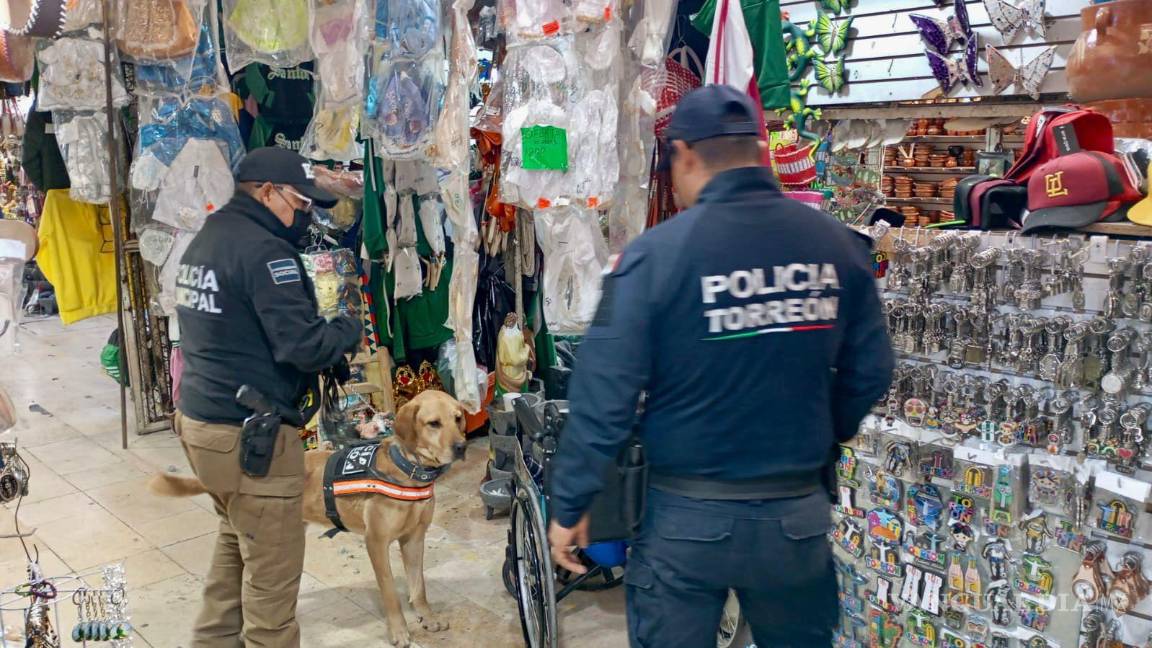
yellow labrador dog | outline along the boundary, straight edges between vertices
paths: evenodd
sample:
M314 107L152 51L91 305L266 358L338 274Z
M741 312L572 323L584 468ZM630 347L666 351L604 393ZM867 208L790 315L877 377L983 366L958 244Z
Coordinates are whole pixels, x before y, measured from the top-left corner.
M423 628L432 632L447 629L448 624L435 619L427 601L423 571L426 533L434 513L435 501L431 495L416 499L431 484L410 477L419 471L437 473L463 455L465 440L465 411L458 401L443 392L424 391L401 407L397 413L394 436L383 440L373 457L376 476L383 477L386 483L372 488L360 482L338 485L335 501L340 520L348 531L363 535L374 571L389 629L390 640L396 648L407 648L412 642L395 587L388 549L395 540L400 543L411 603ZM306 480L303 498L303 516L306 522L332 526L326 512L324 486L326 465L333 452L316 450L305 453ZM155 494L170 496L192 496L207 492L197 479L163 474L153 477L151 489ZM401 487L392 490L388 484Z

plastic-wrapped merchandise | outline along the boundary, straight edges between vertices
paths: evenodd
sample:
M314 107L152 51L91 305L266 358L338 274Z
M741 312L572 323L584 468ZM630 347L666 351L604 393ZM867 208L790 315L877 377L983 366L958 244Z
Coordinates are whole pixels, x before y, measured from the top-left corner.
M180 94L186 91L198 94L206 93L211 94L220 89L227 87L227 79L220 61L218 49L214 40L209 12L205 11L201 26L197 48L193 54L170 61L150 64L138 63L136 67L136 94L143 95Z
M592 24L610 23L619 13L619 0L572 0L572 14L579 23Z
M193 138L218 140L224 145L229 164L233 169L245 155L245 149L231 107L223 98L198 96L184 100L173 95L141 102L140 112L141 120L138 143L141 155L150 151L163 165L171 165L187 140Z
M581 335L594 317L599 300L602 270L608 259L608 250L595 212L571 207L561 207L535 212L535 223L537 239L544 254L543 291L543 312L550 332L557 335Z
M366 0L314 0L314 12L310 36L310 42L316 58L316 70L324 85L318 96L333 102L343 102L360 98L364 79L364 60L368 44L368 20Z
M63 31L64 33L80 30L92 25L102 23L102 17L101 0L68 0Z
M149 62L168 61L189 56L196 50L199 39L203 3L192 0L119 0L117 45L120 51L127 59L137 62Z
M107 116L103 111L90 112L53 112L57 140L71 180L69 195L74 201L95 204L107 204L111 196L111 170L106 150Z
M564 0L501 0L500 7L504 32L511 43L517 43L528 40L540 39L555 35L569 28L570 10Z
M362 201L364 194L364 170L330 169L321 165L313 165L312 169L315 176L315 181L318 187L337 195Z
M379 49L377 54L383 58L417 60L441 47L443 40L443 16L439 0L376 0L374 36Z
M138 236L139 246L141 257L146 261L157 267L162 267L168 259L175 241L175 236L173 232L163 227L153 225L141 229Z
M301 154L312 159L348 161L362 158L363 151L358 139L363 97L364 61L368 43L368 16L366 0L315 0L310 37L312 48L316 56L316 69L318 73L315 113L301 144Z
M230 72L236 73L252 62L259 62L273 67L290 68L312 59L312 51L309 43L310 9L309 0L223 0L225 44Z
M444 90L443 57L431 55L421 62L377 60L371 77L365 102L365 129L379 144L381 154L392 159L411 159L422 157L430 142L440 111Z
M161 269L158 279L160 286L160 293L158 300L162 312L170 317L176 314L175 310L177 303L177 293L176 280L179 269L179 262L195 236L193 232L177 231L166 261Z
M615 193L620 173L618 142L618 103L619 85L616 67L620 57L620 40L621 24L616 21L576 34L576 48L581 61L585 64L583 85L587 90L582 97L575 101L572 111L570 142L572 163L570 170L571 196L576 203L601 210L610 204Z
M102 110L105 106L105 79L103 66L97 63L104 60L104 48L101 30L90 28L81 36L70 36L43 42L37 54L40 72L39 94L37 100L37 110L43 111L58 110ZM124 107L131 99L118 75L114 75L112 82L112 104L116 107ZM119 65L114 61L112 70L119 70Z
M221 149L221 144L215 140L191 139L186 142L168 170L161 184L153 213L154 220L179 229L195 232L200 230L206 218L229 201L234 193L234 184L230 166Z
M359 98L340 103L327 101L322 95L317 101L314 116L310 122L302 140L300 152L304 157L317 160L351 161L363 158L363 148L358 139L362 104Z
M320 315L330 320L342 315L357 318L361 316L363 298L354 255L350 250L342 248L328 250L310 250L301 255L305 271L313 282Z
M572 37L553 38L544 44L528 45L511 48L506 59L507 74L505 78L501 194L502 202L529 208L549 208L570 193L571 186L567 172L572 166L572 143L569 108L578 89L580 64L574 52Z

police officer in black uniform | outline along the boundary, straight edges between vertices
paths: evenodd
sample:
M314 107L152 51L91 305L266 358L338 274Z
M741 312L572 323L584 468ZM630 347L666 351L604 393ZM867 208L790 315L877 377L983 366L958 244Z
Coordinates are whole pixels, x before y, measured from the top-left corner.
M619 257L605 281L598 312L581 346L570 390L570 417L553 464L550 541L555 562L576 572L583 572L570 547L586 545L589 503L603 485L603 476L633 432L639 398L646 394L638 429L649 463L649 489L642 524L631 548L625 578L630 639L633 648L701 648L713 645L728 593L735 590L758 645L776 648L830 646L838 608L832 556L826 536L831 524L829 491L825 477L836 444L853 438L864 415L888 387L894 362L873 277L868 247L855 233L830 216L784 197L762 161L766 146L758 136L762 113L745 94L726 86L707 86L687 95L677 107L667 132L674 189L684 212L638 237Z
M267 147L248 153L235 172L237 187L233 200L210 216L181 258L177 282L177 312L185 361L175 425L192 468L213 499L220 519L219 537L206 583L203 606L195 625L192 647L297 648L300 644L296 602L302 571L305 539L301 505L305 474L304 451L296 430L306 422L300 400L315 388L319 371L343 363L345 354L357 348L363 329L356 320L342 316L330 322L319 316L314 290L297 253L310 228L312 206L332 207L337 197L315 185L308 161L292 151ZM267 476L257 478L241 471L240 442L242 421L253 413L235 401L237 390L246 384L264 395L283 417Z

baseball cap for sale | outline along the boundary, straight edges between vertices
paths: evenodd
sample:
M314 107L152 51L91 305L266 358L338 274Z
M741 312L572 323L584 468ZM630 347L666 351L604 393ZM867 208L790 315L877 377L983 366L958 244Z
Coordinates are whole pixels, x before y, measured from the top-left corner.
M758 136L761 131L762 112L747 94L727 85L711 84L694 90L684 96L676 106L668 125L662 136L665 143L680 139L688 144L718 137L747 135ZM664 150L660 157L659 170L667 170L670 166L671 156Z
M1148 195L1130 209L1128 213L1128 219L1134 223L1147 226L1152 226L1152 161L1148 166Z
M1075 229L1099 222L1124 219L1123 209L1141 198L1141 193L1131 183L1121 161L1113 155L1092 151L1081 151L1053 159L1037 168L1030 178L1028 186L1028 207L1030 212L1023 224L1023 232L1046 228Z
M265 147L252 150L242 159L234 175L235 182L256 182L290 186L301 195L310 199L320 208L330 208L337 204L338 198L333 194L316 186L310 162L295 152L277 147Z

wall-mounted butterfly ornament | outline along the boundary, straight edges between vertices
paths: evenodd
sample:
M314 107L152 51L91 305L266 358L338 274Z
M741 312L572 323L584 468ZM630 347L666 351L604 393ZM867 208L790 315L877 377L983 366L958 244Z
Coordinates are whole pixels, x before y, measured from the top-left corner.
M933 73L941 88L946 94L957 85L983 85L978 73L978 47L977 36L971 27L968 13L964 0L953 0L953 14L945 20L919 14L909 16L916 26L925 45L925 53ZM955 59L950 55L954 45L960 45L962 49L960 58Z
M1022 29L1040 38L1044 38L1046 34L1045 0L983 0L993 26L1002 34L1005 44L1011 43L1015 37Z
M820 0L820 4L825 10L833 13L834 14L839 14L845 11L848 11L852 0Z
M852 15L842 20L835 20L827 13L819 12L814 24L815 35L818 43L826 55L832 55L837 54L846 49L853 20Z
M831 61L825 61L818 58L811 60L815 70L816 78L821 87L831 94L835 94L841 90L846 83L845 61L845 57L843 56Z
M1056 51L1056 47L1049 47L1031 61L1018 69L998 50L990 44L987 48L987 58L989 65L989 76L994 89L997 94L1001 94L1007 87L1015 85L1017 94L1027 94L1038 100L1040 96L1040 88L1053 64Z

